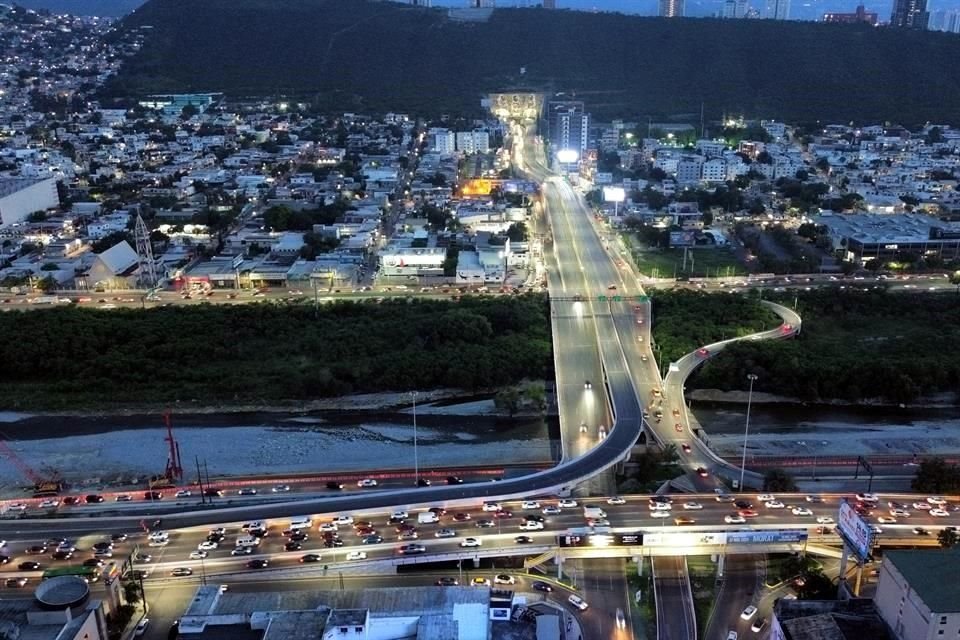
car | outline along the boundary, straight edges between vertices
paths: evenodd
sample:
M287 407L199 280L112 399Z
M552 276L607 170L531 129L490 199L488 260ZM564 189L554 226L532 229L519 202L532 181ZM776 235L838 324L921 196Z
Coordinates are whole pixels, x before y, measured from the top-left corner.
M916 527L912 530L915 535L926 536L930 535L930 532L926 529L922 527Z
M415 530L405 530L398 535L398 540L404 541L415 540L419 539L419 533Z
M729 630L728 633L726 640L738 640L738 633L733 630Z
M22 571L35 571L41 569L41 563L34 561L26 561L22 562L18 565L18 569Z
M327 489L331 490L335 490L335 491L343 489L343 484L337 481L328 481L325 485Z
M303 555L300 559L300 563L310 563L319 562L322 558L321 554L310 553Z
M249 521L241 524L241 529L245 531L253 529L261 529L265 526L263 521Z
M720 493L715 496L715 501L723 503L730 503L735 501L734 496L724 493Z
M695 502L686 502L682 505L684 510L702 510L703 508L702 504Z
M426 552L426 547L422 544L413 543L413 544L404 545L398 549L399 553L406 555L418 554Z
M448 485L463 484L464 480L458 476L453 475L446 477L446 481Z
M753 622L751 626L751 631L755 633L760 633L766 627L767 621L765 618L761 618Z
M512 585L516 583L516 579L512 576L507 574L499 574L494 577L494 583L500 585L498 584L507 585Z
M95 494L92 494L85 496L84 501L88 504L98 504L104 502L104 497L101 495ZM116 497L119 501L120 496Z
M338 548L344 546L343 540L339 538L334 538L330 539L326 539L323 544L324 548Z
M404 510L396 510L391 515L391 519L401 520L405 520L409 517L409 513Z
M626 504L626 500L624 498L617 496L609 498L606 501L608 505L621 505Z
M816 518L817 524L825 525L834 523L834 518L827 516L821 516Z
M482 545L482 541L480 539L472 537L468 537L460 542L460 547L465 548L479 547Z
M706 468L702 467L698 467L696 470L697 474L702 477L706 477L708 476L708 472Z
M738 509L753 509L753 504L748 500L739 499L734 502L734 507Z
M54 552L51 556L52 559L57 560L68 560L72 558L74 552L63 550L59 550Z
M485 519L481 519L476 522L476 527L481 528L491 528L495 526L495 522L493 520Z
M438 586L458 586L459 582L456 578L447 576L438 579L435 584Z
M136 624L134 635L137 636L141 636L144 634L150 623L150 618L143 618Z
M66 496L63 500L63 505L75 505L80 503L81 499L76 496Z
M931 509L929 512L930 515L934 517L946 517L950 515L950 513L944 509L936 508L938 509Z
M558 506L561 508L574 508L578 506L578 503L575 499L565 498L558 501Z
M882 524L894 524L897 522L896 518L887 516L879 516L877 519L878 522Z
M687 443L683 443L681 444L681 448L685 453L689 453L691 452L691 448L689 444Z
M821 503L824 501L822 497L817 495L807 495L805 499L807 502L814 503Z
M455 530L450 528L443 528L436 531L434 535L438 538L445 538L456 537L457 534Z
M133 560L137 562L147 563L151 562L153 558L150 554L139 553L134 556Z
M110 541L100 542L96 543L91 547L95 551L102 551L111 550L113 547L113 543Z
M6 588L22 588L27 584L28 580L26 577L15 577L6 579L5 584Z
M685 517L681 516L674 519L676 525L680 526L681 525L691 525L696 523L695 519L689 517Z
M935 506L927 502L912 502L912 508L916 510L929 511Z
M492 585L489 579L484 577L476 577L470 582L471 586L479 586L483 587L484 586L488 587Z
M743 524L747 521L743 516L739 515L728 515L724 517L725 523L730 524Z
M383 542L383 537L378 534L369 534L371 535L364 536L361 540L361 544L379 544Z
M178 490L175 494L176 499L177 498L184 498L191 497L192 495L192 491L190 490Z
M753 618L753 617L758 611L757 607L753 605L748 605L742 612L740 617L744 620L749 620Z
M267 568L269 565L269 559L252 559L246 563L246 567L252 569L256 569Z
M672 510L672 504L663 502L652 502L648 504L648 509L652 511L661 510L667 511Z
M128 536L124 533L111 534L111 541L115 543L123 542L127 540Z
M288 552L297 551L301 550L302 546L301 542L295 541L289 541L284 544L284 550Z
M322 532L336 532L339 530L339 526L335 523L331 522L326 522L328 523L323 523L319 525L318 530Z
M760 494L757 498L758 501L764 503L773 501L777 500L775 496L771 494Z
M579 428L579 432L582 433L587 433L588 431L588 426L586 422L581 422Z
M591 390L592 388L592 384L590 380L585 380L584 385L584 389L587 390Z
M189 559L203 559L208 556L208 552L203 550L195 550L189 553Z
M102 559L94 557L95 558L90 558L84 561L81 565L88 567L99 567L103 566L104 562Z
M529 544L533 542L533 538L526 535L523 535L515 537L515 544Z
M13 503L7 506L8 511L25 512L29 506L24 503L19 502L17 503Z
M545 515L558 515L562 513L562 510L559 506L545 506L541 511Z
M856 499L861 502L866 503L875 503L879 502L879 498L876 494L870 493L856 493Z
M250 555L253 553L254 547L235 547L231 552L231 556L235 556Z
M502 506L498 503L494 502L485 502L482 506L482 511L487 512L494 512L502 510Z
M289 485L285 484L276 485L271 488L271 493L282 493L289 492L291 489Z
M534 581L531 585L532 589L543 592L549 593L553 591L553 587L549 584L545 582L541 581Z
M674 427L676 432L682 432L683 430L683 428L681 424L679 423L675 423Z
M193 575L193 570L188 567L176 567L171 572L171 576L176 577L184 577Z
M815 530L816 533L820 535L827 535L833 533L833 529L828 526L818 526Z
M378 481L374 479L370 478L366 478L358 481L357 484L358 487L365 488L378 487Z
M60 500L56 498L50 498L40 502L38 506L40 508L57 508L60 504Z
M544 523L533 520L526 520L519 525L520 530L526 530L531 531L536 530L540 530L544 529ZM476 525L481 526L479 521Z
M350 561L356 561L363 560L367 559L367 553L363 551L351 551L346 554L345 560ZM409 547L422 547L422 545L406 545Z
M589 606L588 603L578 596L572 593L568 598L568 602L573 606L582 611L586 610Z
M33 545L27 548L25 552L30 555L37 555L45 553L48 549L48 546L44 544L40 545Z
M401 523L394 528L397 533L414 532L416 531L416 527L414 525L405 523Z
M926 497L926 501L931 504L939 506L947 505L947 501L945 498L938 496L931 496L927 498Z
M621 608L617 608L615 616L616 625L618 629L623 630L626 628L626 621L624 613Z
M705 348L701 348L696 351L696 355L701 358L708 358L710 355L710 351Z
M158 501L163 499L163 492L157 491L146 491L143 495L143 499L149 501Z
M809 516L814 515L810 509L803 507L793 507L791 510L792 514L796 516Z
M453 515L453 520L457 522L462 522L471 520L471 516L469 513L465 513L461 512L462 513L457 513Z
M216 549L219 547L219 542L208 540L206 540L198 544L198 550L208 551Z
M738 511L738 515L747 518L758 517L758 512L753 509L741 509Z
M894 517L909 517L910 513L904 509L897 508L889 510L889 514Z
M785 504L779 501L774 500L763 503L765 507L771 509L781 509L785 508Z

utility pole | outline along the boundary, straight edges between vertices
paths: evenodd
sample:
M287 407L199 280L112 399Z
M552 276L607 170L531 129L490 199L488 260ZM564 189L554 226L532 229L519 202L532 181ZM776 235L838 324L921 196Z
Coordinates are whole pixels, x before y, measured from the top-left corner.
M417 432L417 420L416 409L417 391L412 391L413 411L413 434L414 452L415 474L415 486L419 486L419 472L418 455Z
M749 381L748 402L746 415L744 441L742 457L739 491L743 492L745 468L745 462L748 438L749 431L750 415L752 399L752 392L754 383L758 376L752 373L747 375Z

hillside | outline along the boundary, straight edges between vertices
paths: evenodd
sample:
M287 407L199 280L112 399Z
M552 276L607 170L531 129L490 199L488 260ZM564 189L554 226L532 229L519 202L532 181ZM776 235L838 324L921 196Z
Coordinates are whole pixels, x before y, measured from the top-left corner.
M176 90L221 90L232 96L281 94L300 97L332 109L403 110L428 114L475 111L484 92L520 86L578 94L599 117L698 114L703 101L708 119L730 112L788 120L938 122L960 123L960 75L945 73L960 56L960 38L950 34L897 31L847 25L750 20L664 19L533 9L497 9L487 23L449 22L444 10L362 0L151 0L124 20L125 26L153 25L152 34L146 46L108 89L109 95Z

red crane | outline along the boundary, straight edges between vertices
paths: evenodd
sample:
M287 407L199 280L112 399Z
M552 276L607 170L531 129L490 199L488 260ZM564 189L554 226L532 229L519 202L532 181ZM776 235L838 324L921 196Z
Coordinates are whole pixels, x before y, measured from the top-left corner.
M166 411L164 414L164 420L167 431L164 441L168 443L168 457L164 474L151 478L149 484L151 488L165 488L174 486L183 479L183 471L180 454L179 445L173 434L170 412Z
M21 459L17 453L11 448L5 439L0 439L0 453L10 461L21 473L26 478L33 484L35 497L45 497L59 494L63 487L63 482L55 472L49 479L42 476L35 471Z

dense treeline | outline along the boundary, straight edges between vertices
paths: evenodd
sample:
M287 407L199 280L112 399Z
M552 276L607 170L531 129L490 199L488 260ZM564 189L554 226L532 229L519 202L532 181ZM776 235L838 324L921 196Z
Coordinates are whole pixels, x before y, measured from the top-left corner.
M463 298L459 303L423 300L325 304L316 314L312 305L261 304L102 310L72 308L0 313L0 408L42 408L184 401L249 404L367 392L453 387L475 389L552 377L552 347L546 298L529 295L510 298Z
M928 394L960 391L960 297L952 294L893 293L882 290L855 291L833 288L788 294L792 305L795 294L804 329L798 338L786 341L750 341L732 345L706 364L691 378L690 385L698 388L745 389L747 373L756 373L755 390L798 397L805 400L840 399L851 401L875 399L898 403L911 401Z
M780 323L780 319L755 299L733 294L709 294L699 291L681 290L653 291L653 339L659 348L658 359L662 366L674 361L704 345L729 338L746 335L775 327Z
M791 121L900 122L908 125L928 122L960 123L960 75L941 72L960 58L960 39L951 34L805 22L701 19L670 20L606 13L498 8L487 23L449 21L446 10L363 0L151 0L123 21L128 26L152 25L145 46L110 83L108 94L119 97L176 90L223 91L232 97L259 95L296 97L320 109L334 111L406 111L427 115L477 113L482 94L521 86L548 92L561 91L585 100L597 118L699 114L702 104L709 119L733 113Z

